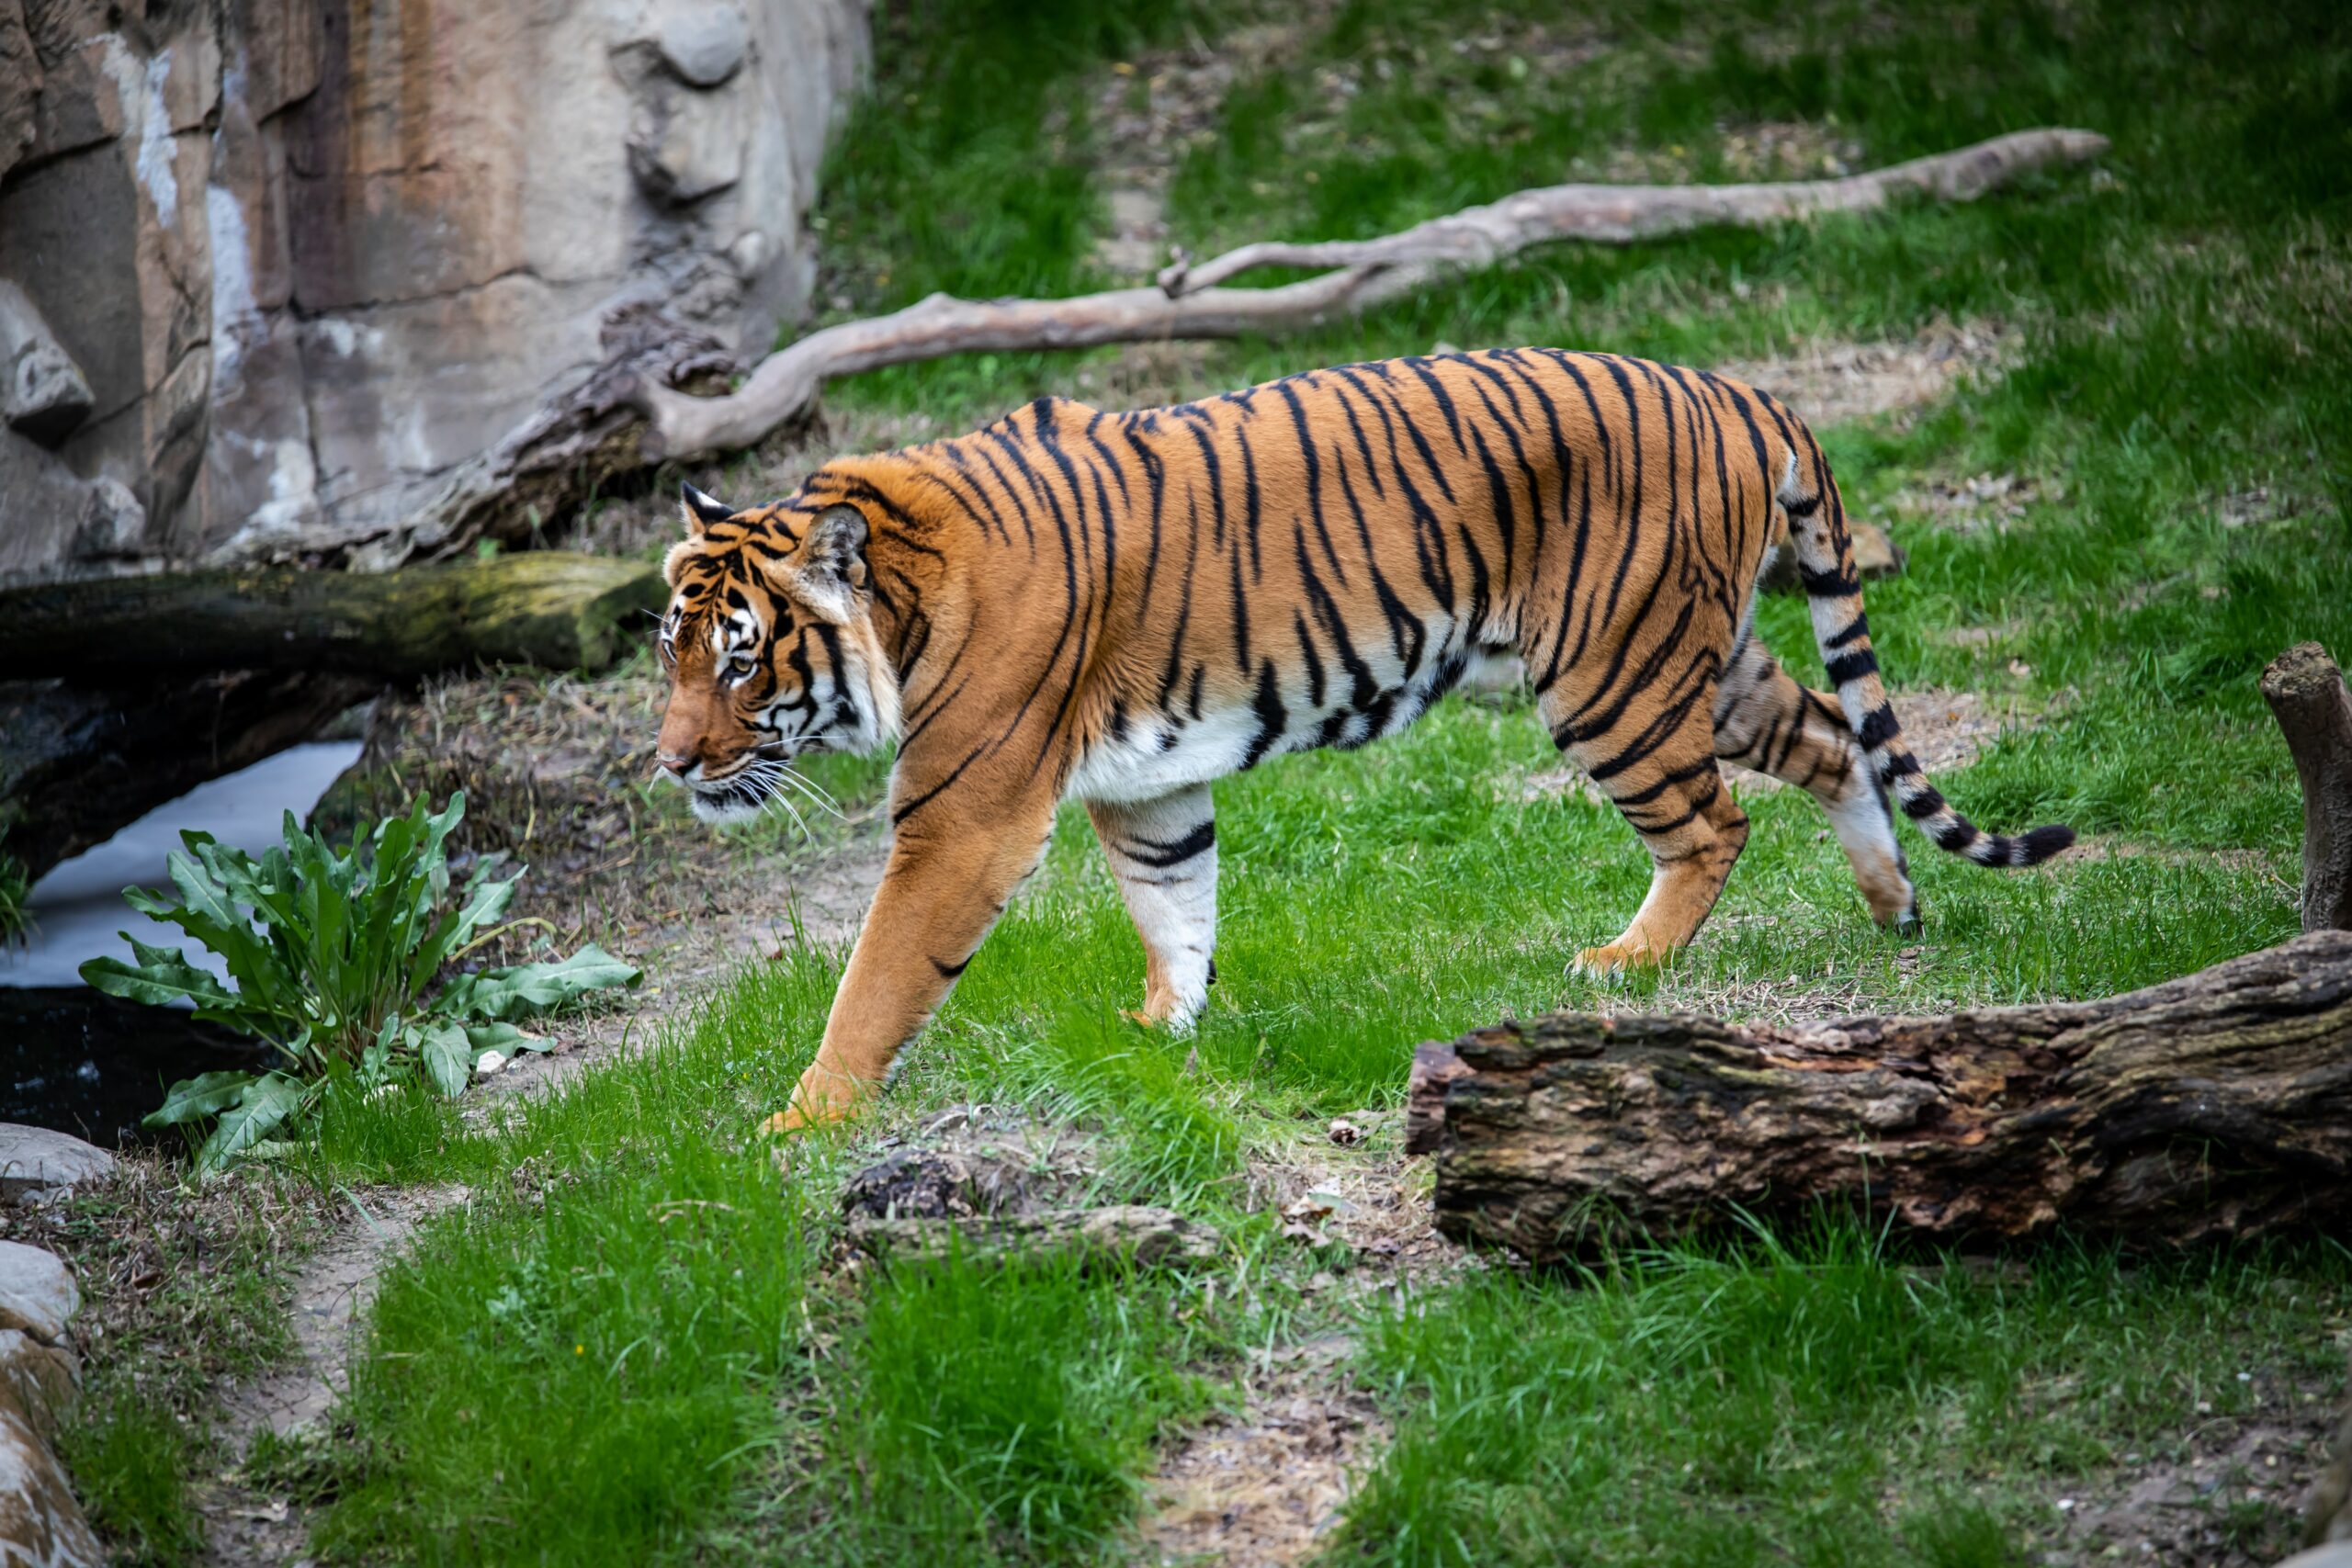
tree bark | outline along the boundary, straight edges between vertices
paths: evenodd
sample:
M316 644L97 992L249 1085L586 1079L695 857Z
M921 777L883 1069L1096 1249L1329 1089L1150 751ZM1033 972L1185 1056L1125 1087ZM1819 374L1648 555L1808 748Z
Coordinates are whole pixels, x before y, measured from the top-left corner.
M1530 190L1370 242L1251 244L1195 267L1181 263L1160 275L1159 285L1053 300L967 301L938 294L889 316L846 322L811 334L766 358L739 389L725 397L696 399L640 376L632 399L647 423L637 450L645 460L688 460L756 444L774 430L812 412L823 382L836 376L964 352L1085 347L1124 342L1280 334L1317 327L1412 293L1444 270L1488 265L1529 247L1571 240L1618 243L1714 224L1759 226L1818 213L1872 209L1905 193L1968 201L2035 167L2084 161L2105 152L2107 139L2084 130L2038 129L1843 179L1719 186L1564 186ZM1272 265L1337 269L1273 288L1230 289L1208 286Z
M1558 1259L1612 1238L1682 1232L1745 1213L1792 1221L1822 1205L1852 1206L1929 1238L1975 1240L2038 1235L2055 1228L2142 1243L2188 1244L2352 1219L2352 932L2321 931L2164 985L2105 1000L1973 1011L1941 1019L1860 1018L1789 1029L1685 1016L1611 1018L1562 1013L1421 1046L1414 1063L1407 1146L1435 1155L1437 1225L1451 1237L1509 1245L1534 1260Z
M71 677L80 682L145 679L232 669L342 672L397 681L477 664L518 663L561 669L603 667L619 655L667 598L660 571L650 564L570 553L531 553L380 574L267 569L85 580L0 590L0 667L22 677Z
M207 780L237 771L309 738L333 716L374 693L379 682L361 677L281 671L238 671L194 676L153 678L120 685L79 686L52 682L0 683L0 848L21 861L35 879L56 863L108 839L120 828Z
M2339 669L2320 644L2312 642L2289 649L2266 669L2259 686L2284 735L2299 774L2304 812L2301 913L2304 931L2352 929L2352 695Z

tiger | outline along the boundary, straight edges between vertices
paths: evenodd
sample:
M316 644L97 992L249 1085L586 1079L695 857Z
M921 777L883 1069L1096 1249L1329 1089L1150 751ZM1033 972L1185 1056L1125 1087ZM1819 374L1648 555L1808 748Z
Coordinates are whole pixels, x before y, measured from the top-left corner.
M1982 831L1945 802L1906 745L1879 673L1839 491L1814 434L1773 396L1728 377L1629 357L1532 347L1399 358L1308 371L1191 403L1114 413L1046 396L966 436L827 462L782 502L741 511L687 485L657 649L670 684L654 759L711 822L758 812L802 752L898 748L888 784L888 863L843 971L815 1057L763 1130L786 1133L857 1111L953 988L1019 886L1040 865L1060 803L1083 802L1145 951L1142 1021L1182 1030L1195 1021L1216 976L1217 856L1212 784L1292 751L1363 746L1409 726L1476 665L1517 655L1549 736L1632 826L1653 862L1647 895L1616 939L1578 951L1569 967L1593 977L1657 964L1700 932L1750 833L1718 764L1731 761L1804 789L1824 807L1875 920L1916 931L1920 904L1893 825L1895 807L1938 847L1987 867L2032 866L2073 842L2063 825L2010 837ZM1810 690L1783 671L1754 632L1758 579L1791 547L1831 692Z

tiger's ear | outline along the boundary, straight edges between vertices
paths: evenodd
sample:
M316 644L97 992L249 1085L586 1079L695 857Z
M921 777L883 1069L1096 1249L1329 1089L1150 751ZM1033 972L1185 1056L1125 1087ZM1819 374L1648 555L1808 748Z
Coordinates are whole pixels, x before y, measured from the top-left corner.
M828 507L810 523L791 559L798 592L813 607L841 622L849 621L857 597L865 592L869 579L865 554L869 528L864 513L854 505L841 503Z
M734 509L694 487L691 483L682 483L682 508L690 537L700 537L709 525L724 521L734 515Z

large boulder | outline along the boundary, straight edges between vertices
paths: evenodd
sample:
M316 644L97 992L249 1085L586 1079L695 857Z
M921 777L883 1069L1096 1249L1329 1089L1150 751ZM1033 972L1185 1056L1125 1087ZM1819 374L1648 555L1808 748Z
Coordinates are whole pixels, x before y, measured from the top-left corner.
M0 1198L12 1199L103 1181L116 1171L115 1156L77 1137L51 1129L14 1123L0 1123Z
M548 0L529 6L372 6L349 0L227 0L219 5L120 8L97 0L0 0L0 427L57 457L37 491L12 482L0 499L0 581L90 569L110 560L201 562L324 557L390 565L414 548L404 521L458 468L596 368L606 316L649 305L746 358L763 353L806 302L812 265L803 222L828 128L865 64L867 0ZM103 502L78 506L52 493L57 474L113 484Z
M103 1563L104 1556L50 1444L80 1383L79 1363L66 1326L81 1304L79 1292L64 1262L40 1248L0 1241L0 1563L56 1568Z

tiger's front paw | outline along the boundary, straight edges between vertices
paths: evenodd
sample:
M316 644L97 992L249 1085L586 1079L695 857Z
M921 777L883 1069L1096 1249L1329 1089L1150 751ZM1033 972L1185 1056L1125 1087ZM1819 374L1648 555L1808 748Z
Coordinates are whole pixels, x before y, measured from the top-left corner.
M1605 979L1634 970L1656 969L1661 964L1661 955L1654 949L1645 944L1630 944L1622 942L1581 950L1569 965L1569 973L1582 977L1596 980Z
M870 1087L831 1070L821 1070L813 1065L801 1076L785 1110L769 1115L759 1124L762 1136L776 1137L820 1126L842 1123L857 1114L870 1095Z

